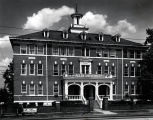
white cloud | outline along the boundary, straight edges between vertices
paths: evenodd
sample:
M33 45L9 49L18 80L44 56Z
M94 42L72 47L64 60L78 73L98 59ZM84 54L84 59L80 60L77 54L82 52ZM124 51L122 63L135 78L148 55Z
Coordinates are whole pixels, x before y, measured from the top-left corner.
M27 17L27 22L25 23L23 28L26 29L34 29L41 30L45 28L51 27L52 26L56 23L57 23L61 20L63 19L61 18L67 15L71 15L70 14L74 13L74 9L66 6L62 6L62 7L57 9L45 8L42 9L36 13L33 13L33 15L29 17Z
M0 38L0 48L10 47L10 45L9 36L7 35Z
M2 59L0 62L0 66L8 66L9 64L12 60L12 59L7 57L7 58Z
M136 29L134 25L130 23L125 19L123 20L119 20L116 25L112 25L107 22L107 15L97 14L95 14L89 11L90 12L88 12L83 16L82 21L81 19L82 24L86 24L89 28L89 32L102 32L110 34L115 34L119 33L123 36L126 36L132 33L135 33L136 31Z

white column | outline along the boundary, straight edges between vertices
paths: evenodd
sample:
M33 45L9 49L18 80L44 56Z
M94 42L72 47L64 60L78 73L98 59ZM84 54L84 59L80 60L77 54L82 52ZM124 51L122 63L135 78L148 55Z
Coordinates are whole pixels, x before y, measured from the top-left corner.
M65 82L65 98L69 97L68 96L68 84L66 80Z
M95 98L97 101L98 91L98 82L96 82L95 94Z
M80 88L81 90L80 93L81 91L80 95L83 96L84 96L84 91L83 82L81 82L81 88Z
M110 82L110 100L113 100L113 82Z

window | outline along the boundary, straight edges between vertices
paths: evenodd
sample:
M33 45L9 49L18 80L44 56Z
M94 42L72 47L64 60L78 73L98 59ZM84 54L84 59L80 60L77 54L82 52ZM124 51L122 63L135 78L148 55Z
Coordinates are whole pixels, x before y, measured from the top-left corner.
M141 58L141 52L140 51L136 51L136 58Z
M68 55L70 56L74 56L74 48L73 47L69 47L68 50Z
M30 86L29 91L29 95L35 95L35 85L34 84L30 84L29 88Z
M20 48L20 53L23 54L27 54L27 45L21 45Z
M68 71L69 69L68 73L69 75L73 75L74 71L73 72L73 68L74 70L73 65L69 65Z
M37 54L44 54L44 46L37 46Z
M104 37L103 33L99 33L99 41L103 41Z
M67 51L66 47L61 47L60 55L62 55L66 56L67 55Z
M96 52L97 57L102 57L102 50L101 49L97 49Z
M53 49L52 54L55 55L59 55L59 49L56 45L56 47L53 47L52 51Z
M109 74L109 67L105 65L104 70L104 74Z
M129 68L130 67L126 66L124 68L124 76L129 76Z
M112 76L116 76L116 71L115 66L111 66L111 74Z
M124 58L128 58L128 51L127 50L123 50L123 56Z
M135 85L133 84L131 84L131 94L135 94Z
M103 66L99 65L97 67L97 74L102 74L102 67Z
M137 75L137 76L141 76L141 67L139 66L137 66L137 73L136 71Z
M66 72L66 66L67 65L63 64L61 66L61 75L64 75Z
M130 76L134 77L135 75L135 67L133 66L131 66L130 72Z
M108 57L109 55L109 50L104 50L103 53L103 57Z
M82 65L82 74L89 74L89 65Z
M43 85L42 84L38 84L38 92L37 90L38 94L39 95L43 95Z
M90 49L88 48L82 48L82 56L90 56Z
M21 75L26 75L27 73L27 66L24 62L22 65L21 63Z
M125 95L128 94L129 94L129 85L127 84L125 84L124 89Z
M27 93L27 85L22 83L21 88L21 93Z
M31 75L35 75L35 65L34 64L30 64L29 67L29 74Z
M59 71L58 64L54 64L53 71L54 76L55 75L59 75Z
M116 94L116 84L113 84L113 94Z
M130 50L130 58L134 58L134 50Z
M35 54L35 45L29 45L29 54Z
M53 92L55 93L53 93L55 96L59 94L59 86L56 82L53 87L54 88Z
M110 57L116 57L116 50L110 50Z
M39 75L43 75L43 65L42 64L38 64L37 69L37 74Z

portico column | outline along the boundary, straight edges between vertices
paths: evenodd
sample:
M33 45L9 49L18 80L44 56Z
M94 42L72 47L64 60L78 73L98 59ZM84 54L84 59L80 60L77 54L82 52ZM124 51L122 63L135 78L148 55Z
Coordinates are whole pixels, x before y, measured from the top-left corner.
M84 96L83 84L83 82L81 82L81 91L80 95L83 96Z
M111 82L110 85L110 100L113 100L113 82Z
M69 82L65 81L65 98L68 98L68 83Z
M95 95L96 95L95 98L97 101L98 91L98 82L96 82Z

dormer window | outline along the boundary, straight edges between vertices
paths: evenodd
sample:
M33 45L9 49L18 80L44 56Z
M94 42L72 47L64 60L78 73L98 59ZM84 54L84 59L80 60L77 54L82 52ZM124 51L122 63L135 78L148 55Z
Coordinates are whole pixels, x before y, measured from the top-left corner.
M48 29L44 29L43 32L43 37L45 38L49 38L49 30Z
M63 31L63 39L67 39L68 37L68 32L67 31Z
M115 35L115 38L116 42L120 42L120 38L121 36L122 35L119 34Z
M98 41L103 41L104 37L103 38L103 33L99 33L98 39L100 40Z
M86 32L82 32L81 34L81 38L82 40L86 40Z

